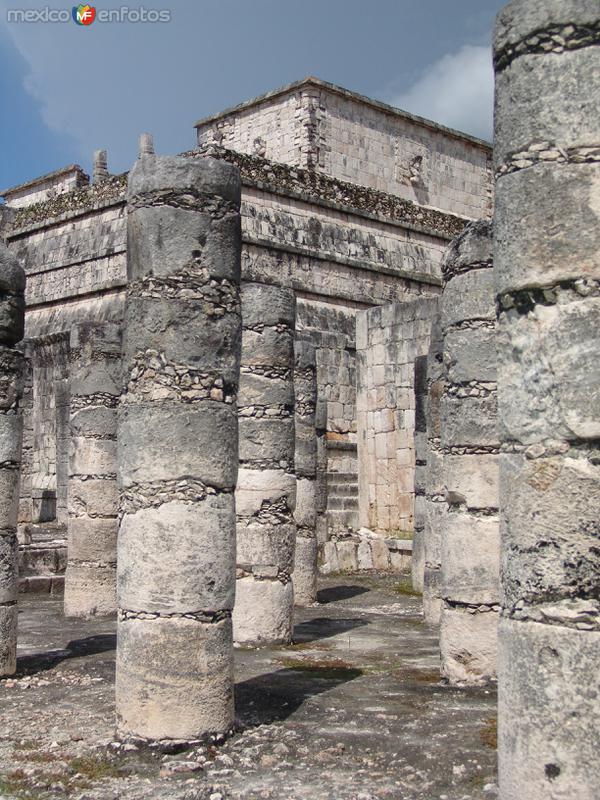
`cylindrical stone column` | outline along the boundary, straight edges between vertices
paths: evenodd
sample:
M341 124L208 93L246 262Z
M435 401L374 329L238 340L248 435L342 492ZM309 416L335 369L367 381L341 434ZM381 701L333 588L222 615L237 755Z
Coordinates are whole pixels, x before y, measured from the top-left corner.
M502 613L499 632L499 776L501 800L594 800L600 787L600 419L600 6L596 0L542 0L510 3L498 16L495 33L495 63L496 73L494 265L498 310L498 371L500 436L501 586Z
M317 370L317 399L315 415L316 441L316 508L316 535L318 548L322 547L328 539L327 510L327 496L328 492L327 481L328 458L327 447L327 400L319 396L318 385L318 367Z
M70 440L68 494L68 563L65 578L64 611L67 616L85 617L115 613L117 608L116 581L118 510L117 469L117 410L121 389L121 329L117 323L90 323L72 327L70 337Z
M13 347L22 339L24 331L24 301L25 275L16 258L0 242L0 491L0 676L11 675L16 671L17 628L18 557L17 524L19 496L19 480L22 444L22 410L20 406L23 390L25 363L24 356Z
M239 291L241 237L240 230L240 177L236 168L220 160L145 155L134 165L128 180L128 279L123 348L124 390L118 412L118 466L121 518L118 542L118 623L116 697L118 731L123 738L187 743L230 730L233 720L233 652L231 617L235 588L235 488L238 463L237 396L241 334Z
M317 447L316 414L317 392L316 369L316 355L314 346L308 342L296 340L295 347L294 380L295 406L295 469L297 481L297 492L294 516L297 527L293 579L294 597L295 605L302 607L311 605L317 601L317 548L316 528L317 516Z
M425 479L427 460L427 356L420 356L415 359L414 373L415 403L415 496L413 544L411 564L412 584L414 590L423 593L425 558L425 548L424 535L426 511L425 486Z
M431 625L439 625L441 610L441 532L446 510L443 482L443 461L440 446L440 401L444 384L443 351L443 342L440 318L436 317L432 327L430 345L427 358L427 448L425 474L425 487L423 545L424 564L423 587L423 608L425 621Z
M443 265L442 323L444 339L445 387L441 402L441 441L445 496L447 506L441 543L442 610L440 636L441 672L450 682L477 683L494 678L496 674L499 595L498 447L495 327L491 222L479 221L468 224L463 233L450 246Z
M242 287L242 356L238 405L240 438L238 487L236 493L237 531L237 567L236 598L233 619L235 641L241 645L256 646L291 642L294 604L292 578L296 532L294 512L296 498L293 371L294 355L295 297L293 290L259 283L245 283Z

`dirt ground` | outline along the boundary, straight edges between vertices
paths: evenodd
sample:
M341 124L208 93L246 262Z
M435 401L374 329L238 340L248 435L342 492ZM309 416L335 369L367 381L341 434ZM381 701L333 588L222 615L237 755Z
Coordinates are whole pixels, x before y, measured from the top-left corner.
M297 612L293 646L236 651L236 694L237 732L225 742L168 755L117 743L114 738L114 678L115 622L111 620L85 622L63 619L61 598L26 594L20 604L19 671L14 679L0 679L0 798L72 798L92 800L172 798L176 800L442 800L490 800L496 797L496 701L494 688L451 688L439 680L436 632L424 625L419 599L409 592L407 580L394 576L342 576L321 580L318 605Z

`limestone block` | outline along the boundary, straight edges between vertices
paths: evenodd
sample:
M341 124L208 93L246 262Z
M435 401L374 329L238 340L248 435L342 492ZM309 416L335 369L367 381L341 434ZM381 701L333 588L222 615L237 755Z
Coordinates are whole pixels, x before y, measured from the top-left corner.
M291 572L293 564L296 532L296 526L292 524L286 524L281 520L276 520L271 523L262 523L251 518L247 521L239 519L236 527L237 545L237 566L249 570L254 567L273 567L277 570Z
M357 558L357 542L353 540L342 540L337 542L337 554L340 571L345 571L352 572L356 571L358 567Z
M511 608L520 600L566 596L593 596L597 590L597 577L600 572L600 551L598 547L598 510L600 506L600 466L575 453L574 457L564 456L530 459L520 454L500 454L500 498L502 538L502 568L503 605Z
M186 272L192 277L196 274L206 274L215 279L239 280L239 271L241 240L239 216L225 209L223 215L212 217L207 213L191 213L186 209L162 205L130 211L128 223L131 229L130 238L136 249L133 255L130 280L136 280L148 275L163 278Z
M241 354L242 364L247 367L257 367L289 369L293 353L293 334L292 329L279 330L273 327L266 327L262 329L244 329Z
M246 371L241 371L238 397L238 406L275 406L279 405L292 408L294 401L293 383L288 379L276 378Z
M77 437L97 437L101 436L106 437L112 436L116 438L117 416L117 409L104 406L88 406L71 412L70 421L70 427L71 435Z
M553 285L561 281L600 278L600 251L597 246L597 198L600 191L600 163L563 165L541 164L503 176L496 182L494 229L496 254L495 259L495 289L498 294L534 287Z
M18 544L16 534L12 533L0 533L0 604L16 602L18 589L17 582Z
M442 596L455 602L475 604L481 603L490 604L499 603L499 561L500 557L499 524L497 516L476 517L468 513L455 511L446 516L441 545L442 585Z
M303 536L297 536L295 542L295 551L293 579L294 601L296 606L304 607L314 604L317 599L317 543L316 538L307 538Z
M117 468L117 443L115 439L95 439L74 435L70 438L69 471L71 475L115 475Z
M145 738L151 740L197 740L210 734L229 730L233 723L233 664L231 642L231 620L227 618L214 623L206 623L190 619L159 618L153 619L126 619L120 623L117 646L119 667L116 679L117 729L122 737Z
M446 251L444 258L444 269L451 272L466 270L473 265L484 264L492 260L492 238L491 223L486 220L476 220L467 224L461 234L454 239Z
M334 572L338 572L340 568L336 541L329 540L324 542L322 548L322 554L321 558L320 569L323 574L328 574Z
M238 473L238 480L235 494L237 515L241 517L257 516L265 501L272 504L282 501L288 509L294 509L296 501L296 480L294 476L279 469L254 470L241 467Z
M21 457L21 440L23 423L21 415L8 413L9 414L0 414L0 463L5 462L19 462Z
M13 469L0 468L0 531L15 528L17 518L19 501L19 470Z
M445 336L444 345L444 358L447 370L447 377L449 382L459 384L472 381L485 382L496 382L496 352L495 329L491 327L480 327L478 328L450 330Z
M17 607L15 603L14 605L0 606L0 676L9 675L13 675L16 670L17 621Z
M109 565L68 563L65 579L64 600L64 616L83 617L108 616L115 613L117 605L117 573L115 564Z
M261 283L243 282L241 290L244 329L259 326L272 326L284 325L293 329L295 322L295 295L293 290Z
M240 320L237 313L214 313L215 306L192 295L189 300L164 296L164 291L155 298L150 299L133 295L128 296L127 303L128 322L123 339L123 364L126 381L136 356L150 350L160 353L168 363L186 366L205 373L216 373L226 384L237 385L241 342ZM236 292L232 289L225 300L235 311L237 307Z
M231 538L227 544L213 534L217 530L226 530L236 524L233 493L220 493L207 496L202 502L187 503L176 498L157 507L144 508L132 514L125 514L121 522L118 544L119 574L119 604L121 608L174 613L184 613L197 609L229 609L233 607L234 589L231 579L235 566L235 545ZM198 576L211 576L206 581Z
M80 363L72 364L71 373L75 375L71 380L71 396L88 396L101 393L118 396L121 392L122 376L122 367L120 359L110 359L100 358L85 366Z
M425 558L424 531L421 529L415 529L413 536L413 544L411 564L411 568L412 586L415 591L423 593Z
M373 559L370 539L365 538L361 538L358 544L357 551L357 564L358 570L369 570L374 568Z
M583 299L575 302L547 306L537 305L528 315L501 314L498 329L499 377L499 396L502 409L502 437L530 444L541 439L573 438L596 439L600 437L600 338L597 333L600 322L600 297Z
M169 192L195 190L200 197L206 197L207 201L215 195L235 204L239 204L241 193L241 183L238 169L226 161L210 158L188 159L177 156L146 156L137 160L133 169L129 172L127 194L129 199L135 198L138 194L149 195L163 191Z
M442 324L444 331L450 326L458 324L467 320L495 320L495 306L493 270L489 268L474 270L454 276L445 284L442 305Z
M452 683L472 683L484 682L495 677L496 673L498 642L498 613L493 611L479 612L445 606L442 608L440 626L441 674Z
M443 496L445 487L443 461L444 457L439 449L429 448L427 454L427 465L425 469L425 486L427 495L431 497L437 495Z
M439 568L431 568L426 562L424 569L423 596L423 607L424 619L427 624L436 626L440 624L441 611L442 607L441 592L441 572Z
M297 483L296 506L295 504L294 518L298 526L314 529L316 522L315 479L305 478L298 478Z
M73 517L87 515L91 517L115 517L118 506L118 487L115 479L98 479L90 478L84 479L70 478L68 492L68 511Z
M425 564L432 566L439 566L441 559L441 544L442 534L445 527L445 521L448 514L447 506L445 502L435 502L427 499L426 504L425 545Z
M463 446L472 447L481 446L496 447L500 444L497 429L497 401L496 392L478 397L461 397L450 395L446 393L442 396L441 405L441 418L442 422L441 441L442 447L446 448Z
M522 55L497 75L497 100L495 111L494 159L498 167L515 153L527 151L532 144L546 146L542 152L553 152L556 158L561 157L557 148L589 147L597 144L598 93L600 88L600 67L593 47L562 52L560 56Z
M269 462L275 465L283 463L293 464L294 456L294 421L292 417L286 418L243 418L239 419L239 458L241 463L248 462Z
M502 619L499 628L499 747L504 761L500 776L500 789L503 800L540 800L575 797L579 800L595 800L600 780L597 733L600 728L600 705L598 701L598 655L600 651L600 632L570 629L562 626Z
M116 564L118 521L116 517L107 519L83 517L70 517L68 525L69 545L69 559L75 561L82 562L94 561L103 564Z
M295 470L297 475L312 477L316 476L317 446L317 442L313 419L296 415L295 420Z
M452 505L464 505L470 509L490 509L498 507L499 497L499 475L498 454L470 454L458 455L446 454L443 461L444 473L444 482L447 502Z
M191 405L154 403L144 404L132 404L122 403L119 410L119 466L121 483L125 487L149 482L174 480L186 476L191 476L218 488L230 488L234 486L237 473L237 462L231 458L231 453L237 449L237 417L234 407L221 403L208 401ZM166 451L164 445L167 440L171 449Z
M234 640L239 644L249 646L261 646L275 644L283 644L291 642L294 599L292 581L283 583L278 580L258 580L251 576L236 580L236 601L233 612Z

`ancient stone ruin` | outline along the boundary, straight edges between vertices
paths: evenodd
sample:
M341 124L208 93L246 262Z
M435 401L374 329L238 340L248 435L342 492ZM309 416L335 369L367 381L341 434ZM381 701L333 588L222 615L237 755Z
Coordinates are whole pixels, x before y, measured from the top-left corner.
M0 512L0 676L17 673L17 595L64 594L65 625L116 619L116 731L120 742L171 750L224 741L236 731L234 645L245 658L314 643L297 637L300 618L313 635L319 582L346 575L410 577L419 601L419 635L440 647L433 683L468 698L498 690L498 789L501 800L593 800L600 785L600 634L599 630L600 402L599 210L600 10L595 0L514 0L498 15L495 33L496 108L494 150L488 144L311 77L197 123L197 147L179 155L156 156L151 135L142 135L138 160L127 175L111 175L106 151L95 152L92 181L75 165L6 191L0 213ZM344 637L363 623L354 606L341 627ZM469 794L441 796L494 797L495 784ZM401 615L396 604L383 604L377 613ZM383 702L371 713L391 718ZM416 646L408 633L397 649ZM393 680L408 681L405 665Z

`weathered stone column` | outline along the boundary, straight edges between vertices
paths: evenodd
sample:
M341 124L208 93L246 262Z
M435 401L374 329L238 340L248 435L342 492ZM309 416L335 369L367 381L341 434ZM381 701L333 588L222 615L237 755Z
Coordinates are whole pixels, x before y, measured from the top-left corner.
M238 385L241 327L239 296L240 256L240 178L236 168L220 160L154 156L147 153L134 165L128 179L128 280L123 349L125 390L119 407L118 444L121 519L118 543L118 629L116 694L118 730L122 737L187 742L228 731L233 721L231 612L235 587L235 489L238 461L236 397Z
M308 606L317 601L317 544L316 533L317 511L317 446L316 415L317 391L316 368L316 355L314 346L310 343L296 340L295 345L294 380L295 408L295 470L297 481L297 495L294 515L297 527L293 576L294 600L297 606Z
M64 612L68 616L88 617L115 613L117 608L116 586L117 536L118 527L117 450L117 409L121 388L121 330L117 323L91 323L72 327L70 338L70 440L68 490L68 564L65 577Z
M600 729L600 333L600 6L596 0L544 0L510 3L498 16L495 34L496 75L494 264L498 309L499 430L501 435L500 492L502 551L501 575L502 615L499 632L499 752L501 800L594 800L600 785L599 733Z
M499 594L498 448L495 328L491 222L479 221L469 224L448 250L443 267L445 285L442 297L442 323L444 338L445 387L441 402L441 440L445 494L448 509L442 534L442 607L440 641L442 675L452 682L477 683L496 677Z
M423 607L425 620L430 625L439 625L441 610L441 531L446 512L446 507L443 484L443 461L440 446L440 401L444 385L443 344L440 317L433 322L429 351L427 358L427 449L425 475L425 494L424 547Z
M22 442L22 410L20 405L23 389L25 362L24 356L13 347L22 339L24 331L24 301L25 275L16 258L0 242L0 482L0 676L13 674L16 669L18 566L17 520L19 496L19 477Z
M316 441L316 510L317 514L316 521L316 535L318 548L322 547L328 540L327 507L328 492L327 479L328 464L327 441L327 400L319 396L318 387L318 371L317 373L317 399L315 415Z
M296 528L293 516L296 498L293 370L294 356L295 296L292 290L259 283L245 283L242 288L242 360L238 403L240 436L238 485L236 493L237 533L237 567L236 600L233 616L234 638L237 643L250 646L289 642L292 634L294 600L292 580Z
M415 360L414 374L415 402L415 497L413 544L411 564L412 584L414 589L422 593L423 589L425 558L425 550L424 535L426 511L425 486L425 480L427 460L427 356L418 356Z

